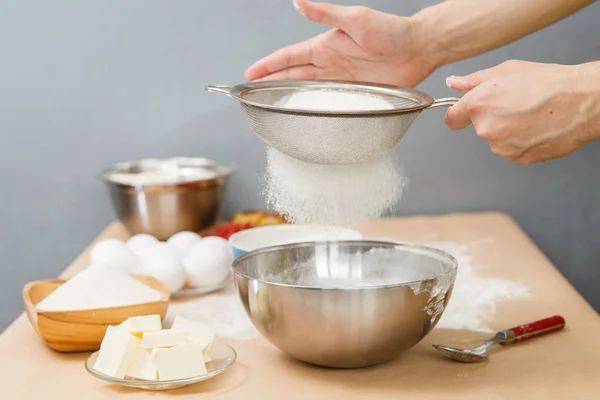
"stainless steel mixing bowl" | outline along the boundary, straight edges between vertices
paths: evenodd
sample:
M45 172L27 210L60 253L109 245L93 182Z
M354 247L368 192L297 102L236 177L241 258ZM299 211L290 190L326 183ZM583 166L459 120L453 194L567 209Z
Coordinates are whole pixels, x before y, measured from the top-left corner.
M359 241L311 242L271 247L252 251L236 259L233 265L235 284L250 319L263 336L284 352L300 360L316 365L338 368L352 368L369 366L390 361L419 342L438 322L450 297L456 274L457 262L451 255L433 248L399 243L363 240Z
M103 173L102 177L107 186L117 216L132 234L147 233L155 236L160 240L165 240L179 231L199 231L215 224L220 218L229 176L233 171L233 167L218 164L206 159L196 158L177 158L175 159L156 159L125 163L121 163ZM168 161L171 168L176 160L175 167L181 172L182 180L176 183L156 184L140 184L118 181L115 177L119 174L137 173L160 168L161 164ZM194 172L194 168L202 168L214 172L214 176L207 179L197 179L189 178Z

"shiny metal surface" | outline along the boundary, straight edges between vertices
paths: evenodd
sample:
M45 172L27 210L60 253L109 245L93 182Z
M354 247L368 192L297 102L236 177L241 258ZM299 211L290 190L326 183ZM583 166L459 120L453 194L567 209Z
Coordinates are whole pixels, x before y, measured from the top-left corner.
M343 115L350 116L359 114L366 115L397 114L426 109L436 102L429 94L413 89L408 89L387 85L361 82L339 81L261 81L239 84L234 86L224 85L207 85L207 91L228 95L246 105L274 111L303 114L324 115ZM346 111L316 110L296 109L283 106L279 104L281 100L300 90L334 90L366 93L380 96L393 105L394 109L371 110L373 109Z
M441 345L434 344L433 347L448 357L456 361L468 363L487 361L488 357L488 348L494 344L499 343L504 340L497 337L495 337L486 341L479 346L471 349L462 349Z
M226 95L240 102L242 111L251 128L258 137L273 148L293 158L310 163L329 165L349 164L367 161L390 151L397 145L422 110L453 105L459 98L448 98L435 100L428 94L415 90L371 83L336 81L262 81L242 84L234 86L214 85L206 87L208 91ZM290 108L283 105L289 97L298 92L309 90L320 90L363 94L380 97L393 107L389 109L340 111Z
M215 224L219 220L225 196L228 179L233 170L230 166L215 164L210 167L216 174L216 178L197 180L187 180L181 183L157 185L135 185L119 183L111 180L111 174L131 170L141 170L138 164L134 162L121 164L104 172L102 178L106 184L116 214L131 234L146 233L150 234L164 241L174 234L181 231L192 231L196 232ZM181 166L186 169L194 168L194 166Z
M451 255L435 249L391 242L369 241L335 241L292 244L254 250L233 261L234 281L240 297L253 324L266 339L290 356L315 365L338 368L352 368L369 366L390 361L419 342L437 324L450 297L458 264ZM348 277L354 282L365 282L365 286L340 284L340 277ZM371 252L385 250L385 256L367 261ZM439 289L437 298L433 299L428 289ZM405 277L413 275L422 278L408 283ZM367 282L374 276L383 278L373 284ZM434 304L440 305L437 313L430 313Z

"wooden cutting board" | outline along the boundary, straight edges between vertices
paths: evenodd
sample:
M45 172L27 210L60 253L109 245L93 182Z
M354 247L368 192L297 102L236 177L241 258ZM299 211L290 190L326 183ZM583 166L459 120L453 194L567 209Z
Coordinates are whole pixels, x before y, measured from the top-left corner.
M530 296L524 299L500 302L491 323L492 328L501 329L556 314L562 314L568 323L565 331L509 348L498 348L486 364L459 364L440 357L431 347L432 343L454 344L474 341L483 335L466 332L436 329L420 343L400 358L382 366L353 370L324 369L303 364L288 357L261 338L248 341L228 341L238 352L238 362L223 375L199 384L169 392L151 393L106 384L88 375L83 366L87 354L59 354L46 347L22 314L0 337L0 360L1 398L9 400L68 399L94 400L123 398L130 399L164 398L185 399L253 400L274 399L297 400L364 399L473 400L532 400L545 399L600 400L600 318L515 223L512 219L502 214L488 213L383 220L363 225L360 230L366 235L413 242L450 241L461 244L484 238L494 239L472 250L473 264L479 274L520 281L529 287ZM65 272L64 277L71 276L86 266L89 256L89 247ZM113 237L124 239L129 236L121 224L113 223L99 238Z

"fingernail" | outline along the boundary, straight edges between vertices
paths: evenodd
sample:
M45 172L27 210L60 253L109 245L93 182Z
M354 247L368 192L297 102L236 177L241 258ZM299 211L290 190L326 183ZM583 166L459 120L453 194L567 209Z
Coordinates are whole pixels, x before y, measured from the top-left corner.
M450 88L452 88L452 84L456 77L454 75L450 75L452 76L447 77L445 83L446 81L446 85Z
M295 8L299 13L305 17L306 17L305 13L301 10L298 0L293 0L293 4Z

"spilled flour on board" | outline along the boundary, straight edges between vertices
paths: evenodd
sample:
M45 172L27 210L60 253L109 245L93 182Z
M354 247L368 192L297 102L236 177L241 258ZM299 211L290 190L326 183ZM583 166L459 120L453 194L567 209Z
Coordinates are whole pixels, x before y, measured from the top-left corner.
M431 299L426 310L433 319L440 313L444 312L437 326L438 328L484 332L492 332L489 323L493 320L497 303L504 300L522 298L529 296L529 289L521 283L505 279L482 276L478 271L472 253L475 248L490 241L485 239L463 244L452 242L431 242L426 245L443 250L453 255L458 260L458 269L452 295L445 311L443 304L444 296L452 279L441 279L434 285L424 286L420 283L409 285L417 293L429 292ZM214 326L219 337L236 340L250 340L256 338L259 334L250 321L235 289L231 286L221 292L198 298L171 302L167 319L168 325L175 316L187 317Z
M496 309L496 305L499 301L526 297L530 294L528 288L521 283L501 278L487 277L478 274L475 267L475 261L471 253L476 246L491 241L488 239L464 244L449 242L429 243L428 245L445 251L453 255L458 260L458 269L454 288L448 306L436 327L440 328L484 332L493 332L488 324L493 319Z
M231 286L221 292L194 299L184 300L170 303L167 318L167 324L171 323L175 316L181 316L210 325L216 329L218 337L237 340L250 340L258 336L258 333L247 316L238 294L232 286Z

